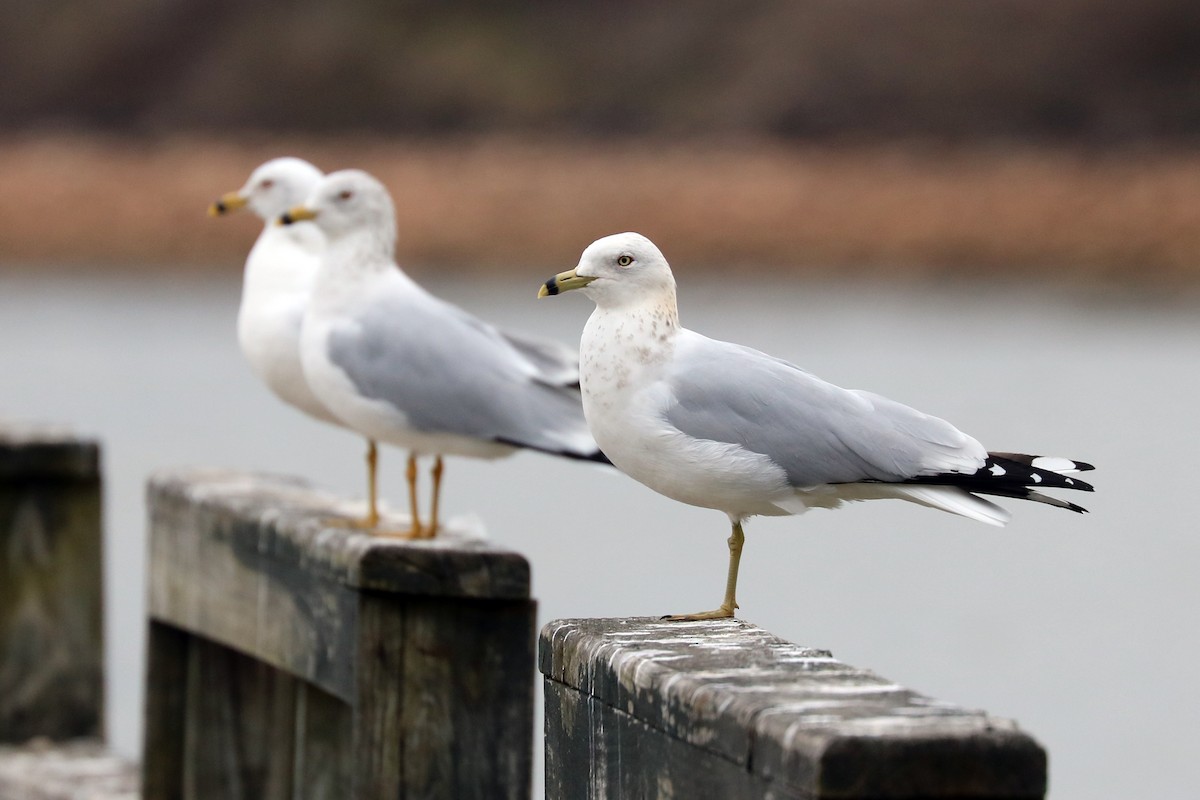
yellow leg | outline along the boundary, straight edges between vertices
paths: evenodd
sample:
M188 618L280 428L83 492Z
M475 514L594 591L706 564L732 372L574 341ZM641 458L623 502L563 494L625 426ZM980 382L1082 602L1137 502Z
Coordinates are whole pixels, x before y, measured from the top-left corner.
M418 472L416 454L410 453L408 458L406 475L410 502L411 528L407 533L407 538L420 538L422 534L419 512L417 485Z
M431 471L432 479L432 491L431 518L429 526L424 532L425 538L433 538L437 535L439 520L440 490L442 477L444 470L442 455L437 455Z
M325 523L334 527L364 530L373 530L378 526L379 520L377 486L377 467L378 459L377 446L375 440L367 439L368 448L366 454L367 474L368 506L366 515L362 518L354 519L338 518L326 519Z
M672 621L692 621L730 618L734 617L738 605L736 601L736 587L741 554L744 542L744 534L740 521L735 521L728 542L730 556L724 602L718 609L712 611L688 614L669 615L663 618Z
M417 482L418 474L416 453L410 453L407 464L406 477L408 485L410 509L412 524L408 530L389 530L377 528L373 531L375 535L409 540L423 538L423 530L420 523L417 490Z
M378 507L377 478L378 455L377 446L374 440L368 439L368 448L366 457L368 469L368 510L365 522L367 527L374 528L378 525L379 519Z

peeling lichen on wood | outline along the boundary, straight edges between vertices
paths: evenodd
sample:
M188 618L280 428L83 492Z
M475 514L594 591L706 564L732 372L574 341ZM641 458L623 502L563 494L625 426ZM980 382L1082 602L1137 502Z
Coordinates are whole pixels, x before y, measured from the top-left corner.
M547 624L541 634L540 667L546 683L547 798L688 797L692 791L718 791L744 798L884 798L897 797L1036 798L1044 796L1046 759L1041 746L1009 720L933 700L867 671L834 660L829 652L797 646L740 620L682 623L648 619L564 620Z

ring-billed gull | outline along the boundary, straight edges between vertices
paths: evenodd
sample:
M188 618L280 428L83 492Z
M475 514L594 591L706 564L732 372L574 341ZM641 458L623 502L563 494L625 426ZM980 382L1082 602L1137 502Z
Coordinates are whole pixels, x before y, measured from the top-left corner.
M604 461L586 427L580 400L577 357L566 347L507 334L423 290L393 261L396 233L394 205L385 187L363 171L347 170L330 174L317 185L303 206L291 210L280 221L314 220L328 239L303 326L301 350L306 377L316 395L348 425L369 437L410 450L408 474L412 529L403 535L425 538L436 534L443 454L495 458L526 448L577 459ZM416 502L416 457L434 455L430 524L422 527Z
M732 617L736 608L736 582L746 517L797 514L811 507L835 508L846 501L891 498L907 500L995 525L1005 525L1010 514L977 493L1033 500L1080 512L1085 509L1035 490L1048 487L1092 491L1092 486L1063 474L1093 468L1068 459L992 452L948 423L873 393L836 387L786 362L749 348L705 337L680 326L673 275L659 248L639 233L622 233L597 240L584 251L577 267L552 278L539 289L539 298L579 288L597 304L583 331L580 349L583 402L589 429L615 466L652 489L681 502L723 511L731 518L730 559L724 602L716 611L672 616L674 620Z
M285 227L274 224L281 214L304 200L324 174L318 168L301 158L285 157L269 160L254 170L242 188L222 196L209 207L209 216L219 216L247 208L266 222L246 260L237 324L238 343L253 372L282 400L317 419L340 426L344 425L311 390L304 376L300 354L300 329L325 243L324 234L312 222ZM374 440L367 439L368 497L367 515L357 524L372 528L378 523L377 496L377 449Z

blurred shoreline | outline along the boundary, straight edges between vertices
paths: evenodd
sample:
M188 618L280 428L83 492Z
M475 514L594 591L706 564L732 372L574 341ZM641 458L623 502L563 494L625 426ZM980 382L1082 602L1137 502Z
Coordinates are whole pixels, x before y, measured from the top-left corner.
M398 258L420 271L449 268L472 271L571 266L586 243L611 232L635 229L653 238L677 267L748 274L777 273L824 277L1005 279L1057 283L1183 287L1200 279L1200 151L1185 148L1090 150L1032 146L790 145L744 139L709 141L534 139L500 136L442 139L246 135L226 138L183 136L155 139L66 134L9 134L0 139L0 272L45 270L126 273L165 269L197 274L236 274L260 226L248 215L226 221L205 218L206 205L219 194L239 187L254 166L277 155L298 155L327 170L359 166L379 176L395 196L400 235Z

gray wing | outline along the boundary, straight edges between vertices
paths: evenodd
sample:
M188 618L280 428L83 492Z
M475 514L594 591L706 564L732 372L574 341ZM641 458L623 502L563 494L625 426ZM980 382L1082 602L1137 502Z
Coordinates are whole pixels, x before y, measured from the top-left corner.
M539 372L543 381L552 385L567 386L579 386L579 363L578 354L570 348L555 342L531 338L523 335L502 331L495 331L504 337L510 345L521 353ZM477 319L470 318L478 324L482 324Z
M360 311L353 322L335 327L328 341L329 356L364 396L387 402L405 414L409 425L422 432L455 434L567 454L588 455L596 449L584 422L578 388L562 385L541 367L547 356L532 357L530 344L519 347L497 329L430 295L423 293L399 300L384 295ZM538 353L550 353L549 345Z
M870 392L843 389L818 378L789 363L748 348L712 340L689 331L681 337L669 381L670 401L665 413L669 422L689 436L740 445L770 458L785 471L792 486L802 487L867 480L893 481L947 471L973 471L982 466L985 453L981 445L946 422Z

